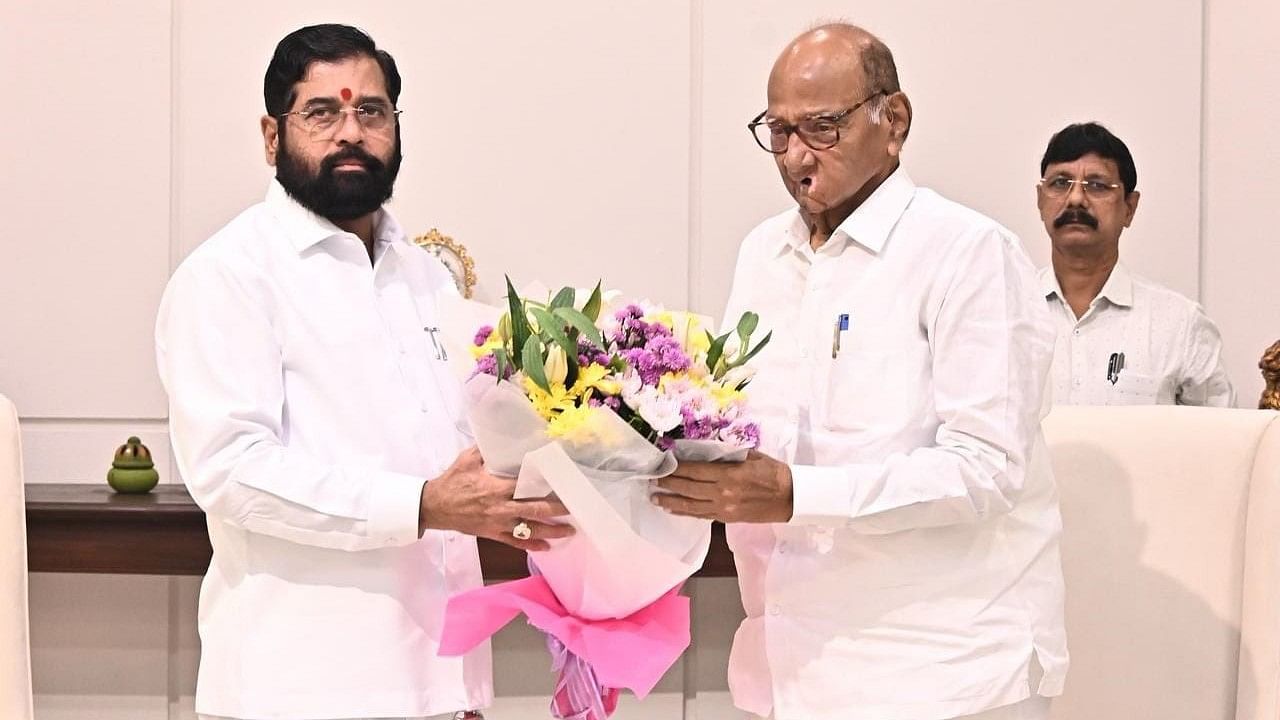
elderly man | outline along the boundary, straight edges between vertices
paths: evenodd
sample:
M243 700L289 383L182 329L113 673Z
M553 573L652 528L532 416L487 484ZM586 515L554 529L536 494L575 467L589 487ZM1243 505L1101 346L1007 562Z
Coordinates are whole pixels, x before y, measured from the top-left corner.
M762 419L762 449L737 466L683 463L653 500L675 513L727 521L747 617L736 634L729 669L732 694L740 709L779 720L929 720L972 716L988 720L1047 718L1048 697L1061 693L1066 667L1057 495L1039 427L1053 341L1034 269L1016 237L993 221L914 184L899 162L912 120L912 106L900 88L893 57L883 42L857 27L829 24L801 35L783 50L768 80L768 108L749 124L761 148L773 156L785 186L798 206L763 222L743 240L725 317L756 309L775 339L758 358L758 374L749 389L751 406Z
M1233 406L1235 396L1221 359L1222 341L1218 329L1195 302L1131 272L1119 260L1119 235L1132 223L1139 201L1135 163L1126 144L1098 123L1071 124L1051 137L1040 165L1037 206L1053 247L1051 265L1041 271L1041 284L1059 335L1052 368L1055 403L1106 405L1167 404Z
M449 596L482 584L474 534L539 550L568 529L539 522L565 512L558 502L513 502L514 481L489 475L463 432L460 390L433 343L441 293L457 292L439 261L413 246L382 203L389 199L401 158L397 103L402 83L393 58L355 27L323 25L300 29L281 40L264 76L266 114L261 120L266 159L277 171L263 202L251 207L205 242L174 273L163 298L156 329L158 366L170 400L170 428L177 464L194 498L206 512L214 555L202 588L198 618L202 647L195 706L200 715L251 719L415 718L488 705L492 694L488 648L456 659L436 656L444 607Z

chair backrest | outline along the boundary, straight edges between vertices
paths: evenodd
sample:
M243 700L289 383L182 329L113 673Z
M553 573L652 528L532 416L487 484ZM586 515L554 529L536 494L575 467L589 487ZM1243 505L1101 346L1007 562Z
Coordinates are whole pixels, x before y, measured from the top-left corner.
M6 397L0 394L0 598L5 598L0 604L0 717L15 720L29 720L33 719L28 610L27 559L24 492L21 456L21 444L16 409Z
M1276 686L1280 676L1280 412L1180 407L1063 407L1055 408L1044 424L1060 492L1064 524L1062 551L1066 588L1067 629L1071 660L1064 696L1054 702L1053 720L1275 720L1280 717Z

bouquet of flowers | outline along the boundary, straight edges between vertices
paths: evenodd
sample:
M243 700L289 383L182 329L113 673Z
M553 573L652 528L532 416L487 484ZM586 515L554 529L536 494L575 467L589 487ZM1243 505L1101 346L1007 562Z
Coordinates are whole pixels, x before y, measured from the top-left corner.
M517 498L543 497L553 493L565 504L576 534L530 556L531 578L479 589L453 598L448 607L441 653L459 654L472 648L522 611L547 635L559 676L551 707L555 717L602 720L612 712L620 687L644 697L689 644L688 600L677 593L682 583L700 567L709 546L711 522L669 514L652 504L650 480L671 474L679 460L740 462L759 441L759 427L749 416L743 391L753 376L748 364L772 336L751 344L759 317L746 312L730 332L713 336L704 317L637 303L609 308L598 284L580 305L578 291L566 287L544 301L519 297L508 279L507 307L498 322L478 329L471 344L475 365L467 386L470 427L490 473L517 477Z

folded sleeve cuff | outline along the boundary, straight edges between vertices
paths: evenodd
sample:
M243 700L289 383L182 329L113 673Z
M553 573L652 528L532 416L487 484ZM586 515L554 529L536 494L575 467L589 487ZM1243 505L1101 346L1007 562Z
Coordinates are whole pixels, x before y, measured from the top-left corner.
M792 465L793 515L790 524L799 525L839 526L847 524L851 518L851 507L854 494L855 473L847 473L845 468Z
M388 546L408 545L418 539L419 510L422 492L426 478L388 472L379 474L374 483L370 498L367 533L372 540L384 542Z

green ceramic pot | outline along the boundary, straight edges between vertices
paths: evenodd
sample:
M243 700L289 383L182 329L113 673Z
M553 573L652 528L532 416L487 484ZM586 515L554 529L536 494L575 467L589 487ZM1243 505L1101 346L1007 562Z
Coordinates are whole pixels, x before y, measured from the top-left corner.
M149 492L158 484L159 474L154 468L111 468L107 475L107 481L111 488L120 493L133 494L139 494Z
M125 444L118 448L113 459L112 467L107 474L108 484L116 491L121 493L138 494L149 492L158 484L159 476L155 469L149 449L136 437L130 437Z

